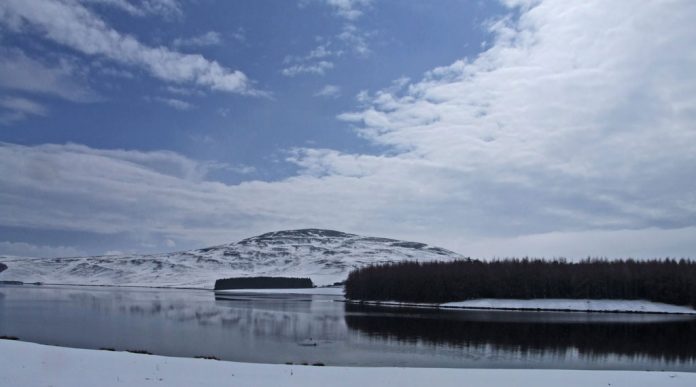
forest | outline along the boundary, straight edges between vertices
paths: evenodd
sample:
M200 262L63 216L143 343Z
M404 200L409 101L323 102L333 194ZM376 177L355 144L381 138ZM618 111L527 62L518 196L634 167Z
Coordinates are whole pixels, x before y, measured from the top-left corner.
M361 300L440 303L485 298L514 299L560 298L571 299L610 299L643 300L696 307L696 261L681 259L625 260L589 259L575 262L523 258L486 261L468 259L446 262L403 262L369 266L355 270L349 274L345 287L346 298L354 300Z
M310 278L275 277L261 277L236 277L216 280L214 289L217 290L242 289L259 289L300 288L312 288L314 285Z

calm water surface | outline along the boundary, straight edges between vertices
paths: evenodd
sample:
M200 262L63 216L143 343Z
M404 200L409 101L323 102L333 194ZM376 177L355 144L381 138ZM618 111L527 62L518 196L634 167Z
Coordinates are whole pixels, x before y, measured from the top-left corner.
M340 302L343 297L314 295L263 295L241 294L228 299L216 299L212 291L24 285L0 287L0 335L16 336L26 341L82 348L113 348L119 350L145 350L154 354L177 356L211 355L225 360L276 363L322 362L327 365L504 368L555 368L669 370L696 371L696 321L693 317L627 314L608 314L427 310L358 306Z

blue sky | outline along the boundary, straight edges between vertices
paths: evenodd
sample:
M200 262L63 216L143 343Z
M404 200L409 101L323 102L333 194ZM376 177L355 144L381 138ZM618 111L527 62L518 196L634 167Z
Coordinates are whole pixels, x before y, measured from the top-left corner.
M47 96L33 97L48 110L44 115L11 123L3 128L2 141L23 144L74 142L96 148L151 150L167 149L196 159L211 160L239 165L246 173L216 173L216 177L228 183L255 178L270 180L288 177L297 171L292 165L278 165L289 148L307 146L332 148L340 151L377 153L381 149L355 135L350 124L336 120L337 115L356 107L359 92L383 89L399 78L418 78L427 70L463 57L477 55L490 34L483 24L504 9L496 3L450 1L439 5L392 1L375 4L371 2L346 2L355 16L341 14L341 7L317 1L170 2L177 7L141 16L130 13L108 1L86 1L80 5L120 33L132 35L144 45L190 54L198 54L233 71L243 71L258 96L215 90L188 82L169 82L153 76L138 65L128 65L42 38L28 27L19 31L4 30L3 47L13 53L20 52L49 66L64 59L76 68L74 82L91 96L83 103ZM331 66L321 70L321 62Z
M629 1L568 3L561 1L440 1L436 2L347 0L249 1L175 0L6 0L0 8L0 254L42 256L169 251L230 242L262 232L288 228L319 227L435 243L471 256L696 256L696 160L694 57L691 48L696 32L690 21L696 10L691 1L651 2L637 8Z

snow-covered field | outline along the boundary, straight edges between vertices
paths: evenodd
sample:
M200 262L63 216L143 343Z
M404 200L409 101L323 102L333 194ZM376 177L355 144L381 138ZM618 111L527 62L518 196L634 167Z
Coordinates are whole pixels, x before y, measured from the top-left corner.
M696 314L696 310L683 306L679 306L642 300L603 300L581 299L531 299L527 300L509 299L478 299L458 302L452 302L440 304L420 303L410 303L391 301L365 301L361 303L388 306L466 309L526 310L569 311L588 312L621 312L644 313L689 314Z
M305 229L273 232L246 239L241 241L197 250L147 255L120 255L83 257L49 258L0 257L0 262L8 267L0 273L0 280L11 280L57 284L168 287L213 288L215 280L228 277L251 276L309 277L318 286L328 285L345 280L350 271L366 265L410 260L430 261L435 260L445 261L461 258L459 254L422 243L356 235L330 230Z
M132 387L151 386L186 387L205 386L209 387L224 386L256 387L297 386L305 387L346 386L458 386L476 387L491 386L541 387L552 386L574 387L587 386L638 387L644 386L679 387L696 386L696 373L628 371L529 370L481 369L333 367L257 364L181 358L48 346L24 342L0 340L0 386L15 387L35 387L128 386Z

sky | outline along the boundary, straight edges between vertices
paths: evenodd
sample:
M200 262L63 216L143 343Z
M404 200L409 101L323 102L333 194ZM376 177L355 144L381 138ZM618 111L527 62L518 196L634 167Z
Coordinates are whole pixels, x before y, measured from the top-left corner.
M688 0L605 1L519 0L490 1L266 0L3 0L0 4L0 255L43 257L176 251L228 243L269 231L303 228L322 228L430 243L473 257L696 257L696 124L696 2Z

